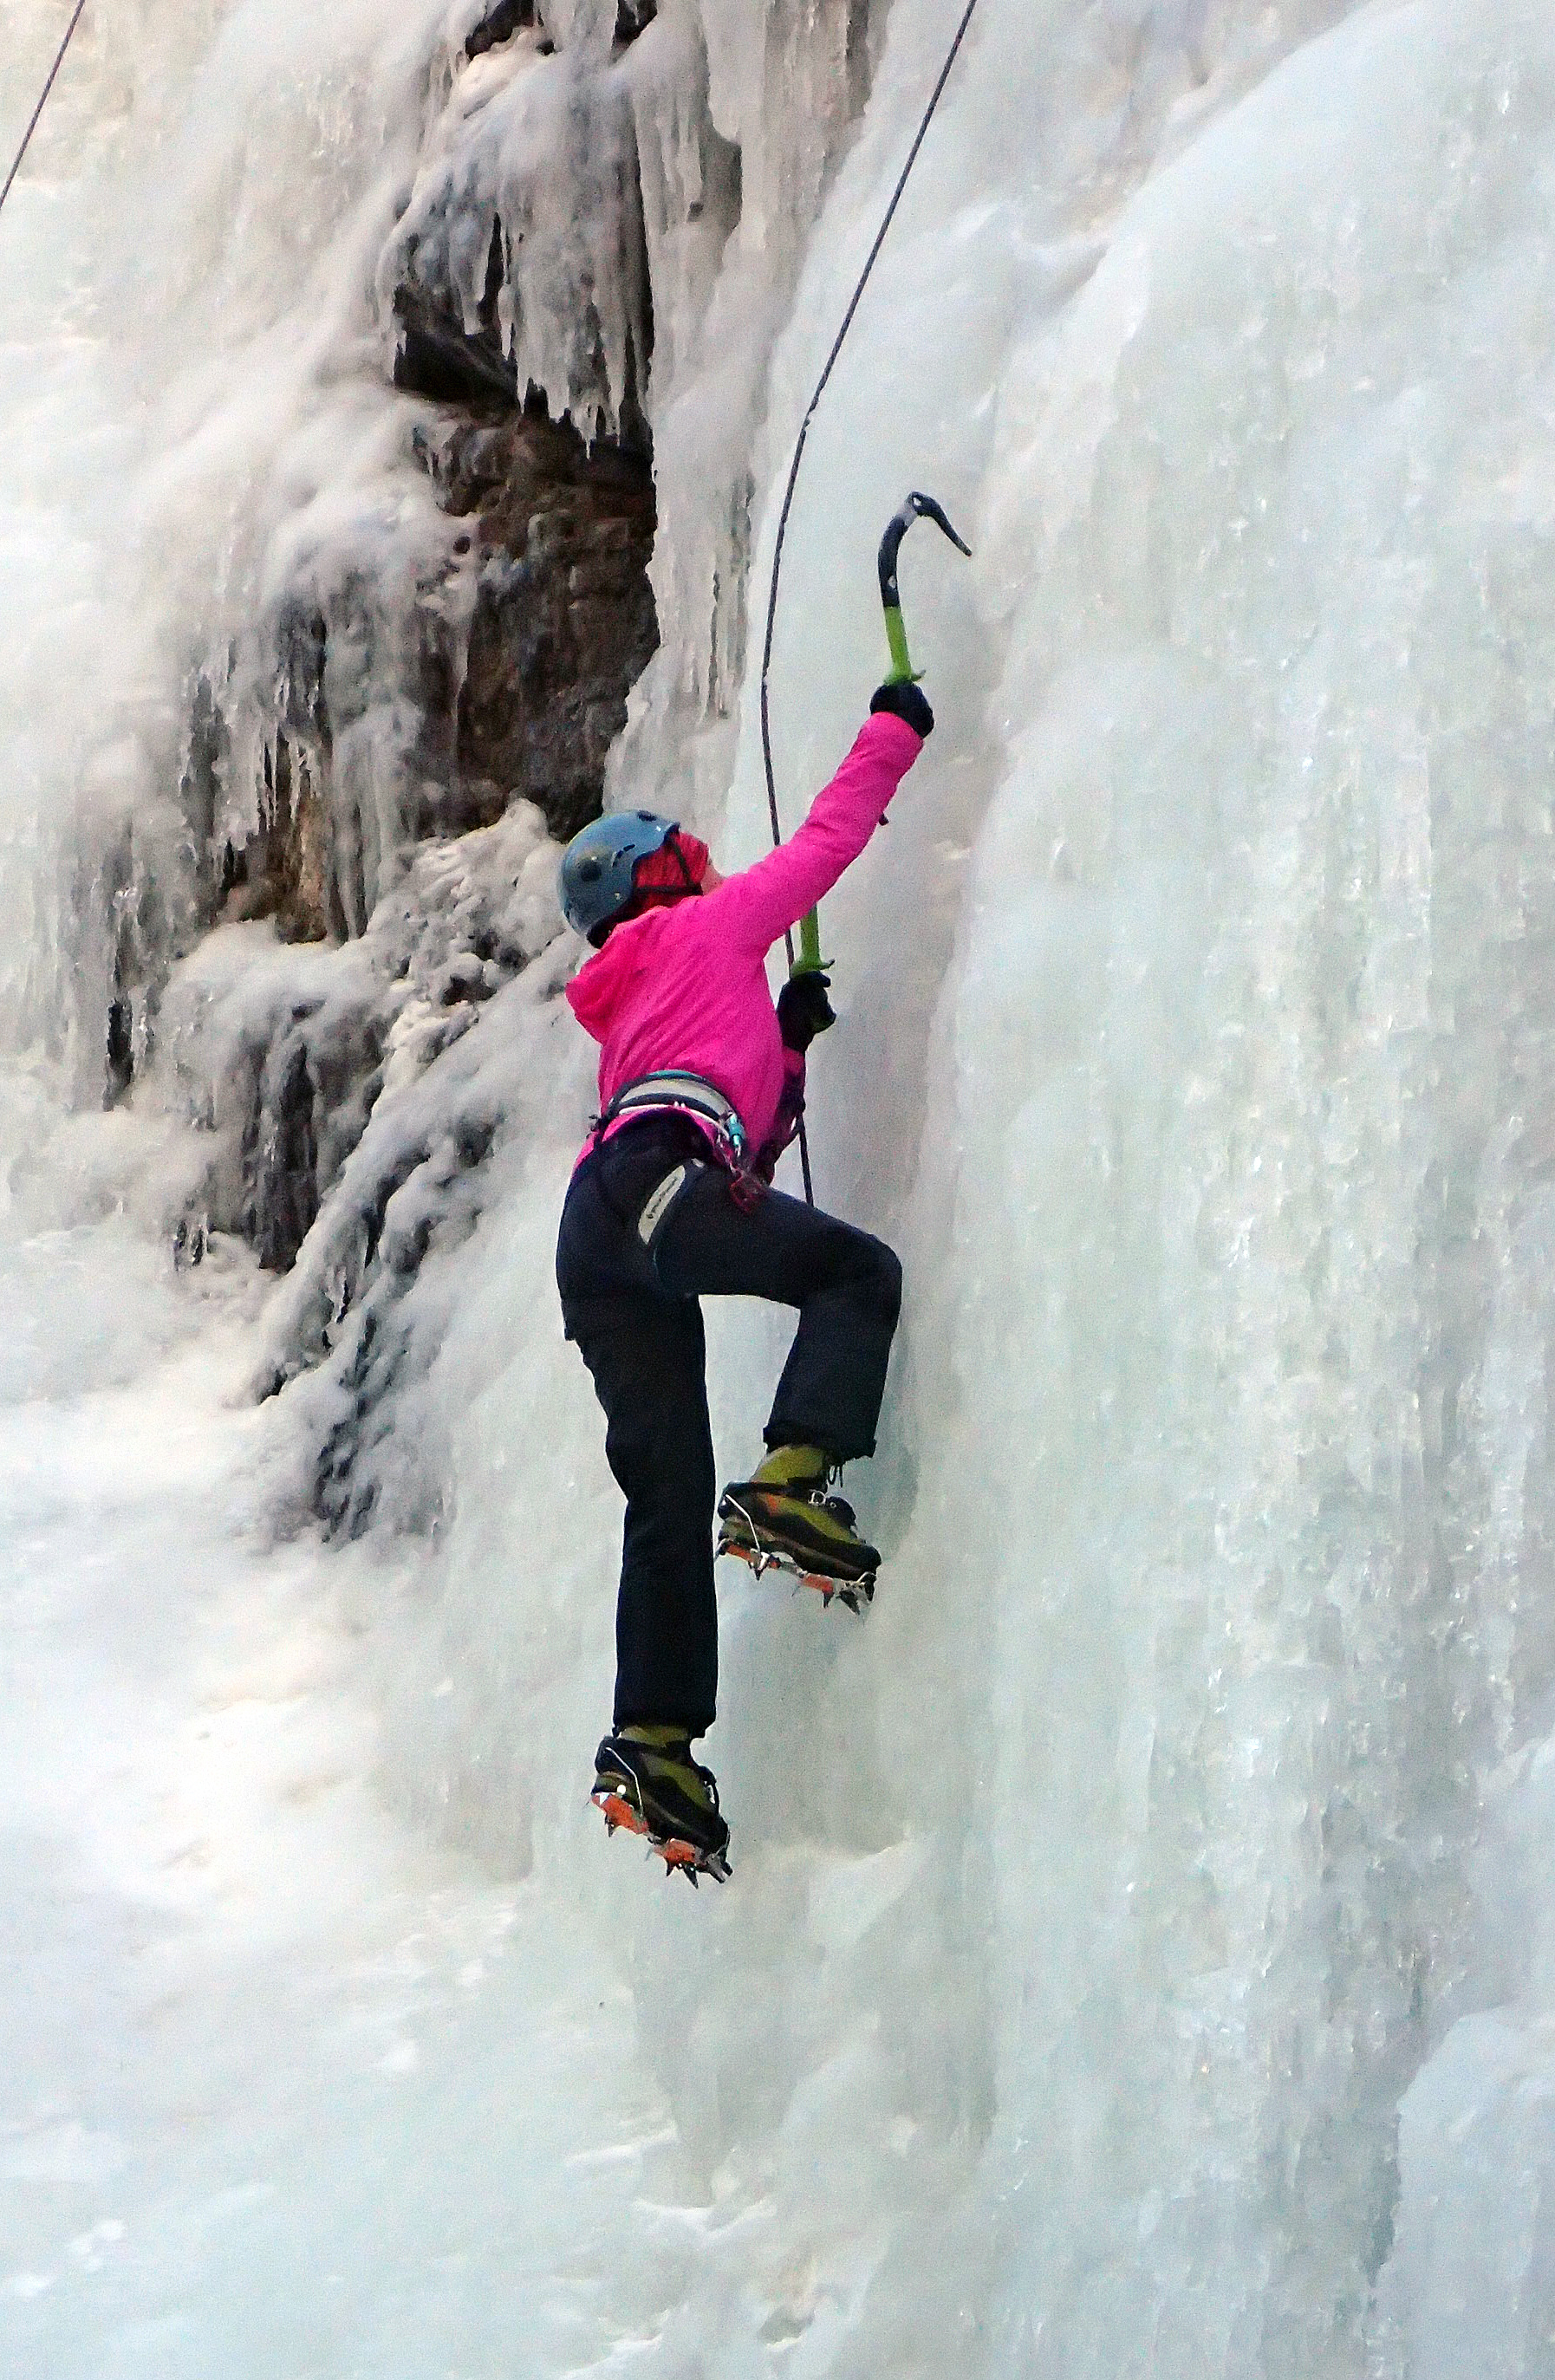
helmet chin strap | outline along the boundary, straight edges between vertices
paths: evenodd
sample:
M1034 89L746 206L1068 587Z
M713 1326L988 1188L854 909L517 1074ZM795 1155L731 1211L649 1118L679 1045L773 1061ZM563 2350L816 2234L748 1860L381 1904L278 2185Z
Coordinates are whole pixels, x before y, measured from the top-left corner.
M699 894L703 889L700 880L693 872L681 844L678 825L674 828L666 838L666 846L671 850L683 876L686 891Z
M677 825L671 829L660 849L671 853L684 880L680 888L667 885L635 886L632 898L615 917L601 925L588 938L596 949L601 948L615 925L626 922L632 917L643 913L635 906L638 899L650 901L679 898L688 894L701 895L705 887L693 869L681 844L679 829Z

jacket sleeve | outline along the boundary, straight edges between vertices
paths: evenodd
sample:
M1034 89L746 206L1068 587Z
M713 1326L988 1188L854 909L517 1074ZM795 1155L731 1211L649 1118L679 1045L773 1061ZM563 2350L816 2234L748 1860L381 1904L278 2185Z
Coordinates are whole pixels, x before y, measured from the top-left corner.
M828 892L866 845L900 782L922 748L922 739L905 722L887 712L868 719L842 767L816 797L805 820L789 841L752 867L726 880L710 900L717 905L719 929L764 953L780 936L796 925Z

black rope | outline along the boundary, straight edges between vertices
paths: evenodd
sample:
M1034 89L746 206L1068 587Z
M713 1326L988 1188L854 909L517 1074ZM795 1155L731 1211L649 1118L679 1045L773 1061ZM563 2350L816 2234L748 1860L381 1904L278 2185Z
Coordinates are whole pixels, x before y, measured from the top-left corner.
M77 4L16 156L0 194L0 208L3 208L15 182L85 8L86 0L77 0Z
M767 616L760 683L760 720L767 794L774 846L783 841L777 801L771 732L769 681L784 552L788 524L811 423L844 348L866 289L908 184L978 2L968 1L926 111L802 423L795 449L779 522ZM807 1131L801 1116L798 1135L807 1201L813 1206L814 1198ZM795 957L792 932L784 937L791 970Z

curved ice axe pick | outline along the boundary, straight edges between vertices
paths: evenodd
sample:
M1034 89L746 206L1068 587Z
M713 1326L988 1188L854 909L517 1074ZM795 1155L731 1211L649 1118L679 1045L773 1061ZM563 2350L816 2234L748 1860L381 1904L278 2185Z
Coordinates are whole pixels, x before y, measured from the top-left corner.
M901 607L897 572L900 549L905 536L917 518L932 520L963 555L971 558L971 550L955 530L938 501L916 491L909 495L887 527L879 550L879 580L893 666L887 683L915 683L918 674L912 668Z
M912 666L900 601L897 565L902 543L910 528L920 518L933 521L961 553L971 559L971 550L956 531L940 504L931 497L916 491L910 493L890 522L880 544L878 561L879 579L892 662L886 684L916 683L918 674ZM825 964L821 955L818 910L813 910L801 921L798 955L792 964L791 974L820 971Z

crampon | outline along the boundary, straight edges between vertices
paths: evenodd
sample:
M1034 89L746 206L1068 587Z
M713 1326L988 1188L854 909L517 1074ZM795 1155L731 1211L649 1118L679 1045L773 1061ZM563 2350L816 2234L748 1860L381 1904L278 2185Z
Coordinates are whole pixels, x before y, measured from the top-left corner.
M619 1789L600 1783L589 1797L605 1819L608 1836L621 1828L645 1839L650 1854L655 1852L665 1862L666 1875L684 1874L695 1889L703 1873L721 1882L729 1880L732 1871L725 1858L719 1852L699 1848L675 1835L655 1833L643 1814Z
M759 1579L771 1570L819 1594L827 1609L834 1598L861 1618L872 1602L878 1574L872 1571L857 1578L843 1579L807 1567L801 1559L789 1551L760 1543L759 1538L746 1535L746 1527L725 1522L715 1549L719 1556L729 1555L745 1562Z

